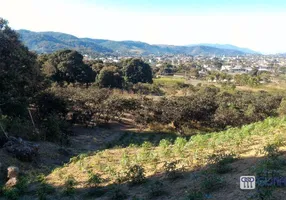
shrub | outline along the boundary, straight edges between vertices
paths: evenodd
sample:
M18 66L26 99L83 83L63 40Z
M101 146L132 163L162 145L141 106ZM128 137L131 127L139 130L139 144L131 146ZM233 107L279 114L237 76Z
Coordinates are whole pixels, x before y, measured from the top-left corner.
M271 159L277 159L280 154L279 151L279 147L275 144L269 144L263 148L263 151L266 156Z
M25 193L28 186L28 179L26 177L22 176L20 176L18 181L17 185L11 188L3 187L2 190L3 193L6 198L10 200L15 200L19 199L20 195L21 195ZM1 190L0 192L1 194Z
M69 128L69 124L65 121L61 119L56 115L51 115L47 117L46 121L44 121L42 125L44 130L44 140L55 142L59 142L61 144L69 144L69 135L70 133Z
M72 176L68 176L65 181L64 188L64 194L69 196L73 194L74 194L75 190L76 181Z
M118 67L112 66L104 66L100 71L97 77L96 78L96 82L100 87L117 88L122 88L123 82L123 78L121 72Z
M185 138L179 137L175 140L174 145L174 149L177 153L182 154L185 146L187 144L187 140Z
M88 180L88 184L92 186L96 186L102 182L102 181L101 177L97 174L92 174L94 173L89 172L88 178L89 176Z
M132 91L135 93L143 95L155 95L160 96L164 95L164 93L161 89L157 84L138 83L136 84L134 84L132 88Z
M38 137L39 135L35 132L35 128L34 128L32 123L30 120L23 118L12 118L8 123L6 129L9 134L13 136L20 137L27 140L34 140L39 139Z
M228 165L233 162L237 159L234 154L214 154L209 157L209 164L213 165L212 166L212 169L217 173L222 174L226 173L232 170L232 168Z
M165 174L165 176L169 179L176 179L182 176L182 173L183 169L178 169L177 167L177 163L178 165L179 161L174 161L172 162L165 162L163 166Z
M64 117L67 113L67 104L66 100L62 97L60 96L56 96L53 92L49 92L47 91L39 94L36 98L35 102L37 106L40 119L42 119L42 120L46 118L46 116L55 115L59 115L57 116Z
M129 167L126 174L126 180L130 182L133 185L143 183L145 180L145 172L144 168L138 165L134 165L130 167Z

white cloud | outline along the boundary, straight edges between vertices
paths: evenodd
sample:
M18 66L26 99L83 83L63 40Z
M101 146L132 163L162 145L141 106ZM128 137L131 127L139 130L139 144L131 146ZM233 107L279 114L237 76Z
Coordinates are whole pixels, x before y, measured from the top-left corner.
M0 0L0 15L9 20L11 27L15 29L27 29L35 31L55 31L69 33L81 37L101 38L117 40L133 40L142 41L154 44L168 44L181 45L197 43L227 43L250 48L269 53L286 51L286 27L283 25L286 20L286 15L282 14L257 14L253 15L249 14L245 15L215 15L199 16L189 15L180 16L160 15L160 13L137 13L130 11L126 11L84 3L79 0L74 0L70 1L64 0L60 1L56 0L45 1L29 0Z

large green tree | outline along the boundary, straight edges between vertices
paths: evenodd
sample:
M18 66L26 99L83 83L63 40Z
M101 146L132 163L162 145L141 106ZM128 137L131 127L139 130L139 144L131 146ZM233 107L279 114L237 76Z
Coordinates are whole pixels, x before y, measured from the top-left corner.
M152 77L152 70L150 66L150 65L142 61L141 59L134 58L132 59L128 59L124 61L123 62L123 70L125 77L126 82L132 83L135 84L139 82L146 83L151 83L153 82Z
M79 53L77 51L71 50L61 50L56 52L49 56L49 59L44 63L43 70L45 74L53 80L57 82L61 82L65 81L68 83L73 83L77 82L81 83L85 83L87 84L95 81L95 74L91 68L87 65L83 63L83 56Z
M159 74L162 75L172 75L174 74L176 70L175 71L175 66L174 66L169 63L164 63L160 68Z
M21 42L17 33L8 26L8 22L2 18L0 18L0 113L7 115L19 116L20 115L27 111L27 107L31 99L38 90L40 89L42 77L36 59L36 55L28 50Z
M97 84L101 87L119 88L122 88L123 83L123 79L120 71L117 67L113 66L105 66L107 67L103 67L98 75L96 80Z

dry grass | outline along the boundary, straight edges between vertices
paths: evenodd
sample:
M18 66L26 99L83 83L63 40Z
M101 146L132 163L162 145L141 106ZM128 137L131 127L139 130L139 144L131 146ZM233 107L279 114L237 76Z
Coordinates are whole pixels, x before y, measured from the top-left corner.
M252 157L261 157L260 151L266 145L270 143L284 143L286 140L285 132L286 132L286 119L275 119L279 121L271 127L270 123L275 123L272 119L268 119L264 122L260 122L253 125L244 126L243 128L211 134L194 136L190 141L185 141L181 138L176 140L175 143L169 146L160 145L156 147L146 145L142 147L134 147L120 148L102 151L98 153L80 158L79 157L65 166L56 170L48 176L48 183L61 187L64 183L64 178L71 175L80 183L77 187L83 188L87 186L88 171L99 174L106 180L101 186L106 186L115 183L118 174L126 169L130 166L135 164L139 164L145 169L147 177L155 176L164 173L163 166L164 162L179 161L178 169L182 167L187 171L191 171L195 169L204 167L207 163L207 157L215 153L234 153L240 157L246 159Z

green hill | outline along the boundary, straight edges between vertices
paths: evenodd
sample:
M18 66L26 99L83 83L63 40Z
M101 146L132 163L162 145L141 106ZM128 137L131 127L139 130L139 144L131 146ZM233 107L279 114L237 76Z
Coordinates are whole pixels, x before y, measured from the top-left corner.
M162 45L151 45L143 42L133 41L117 41L97 39L83 38L78 38L72 35L62 33L52 32L34 32L26 30L19 30L18 32L20 35L22 40L27 47L31 50L35 51L39 53L50 53L62 49L74 49L79 51L82 53L94 54L98 53L103 54L126 55L148 55L152 54L156 55L171 54L178 54L199 55L203 56L224 55L228 56L245 55L245 52L232 49L215 48L215 47L201 45L191 46L184 46Z

